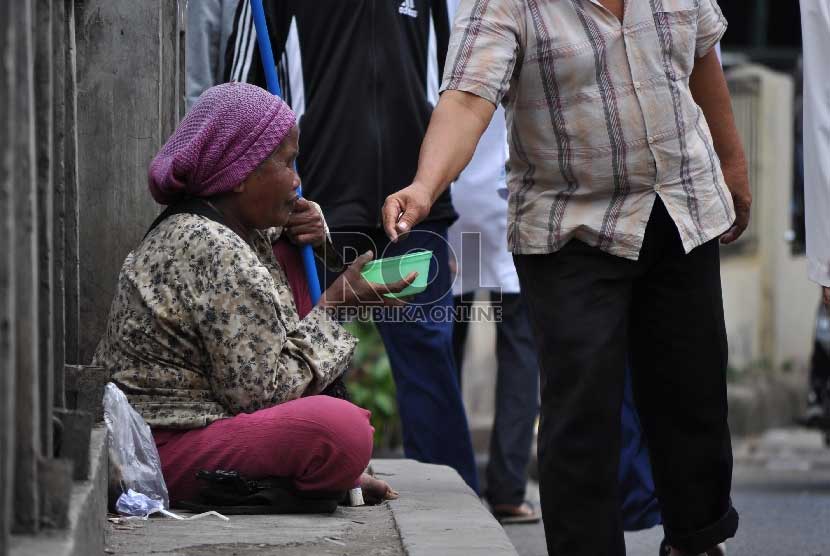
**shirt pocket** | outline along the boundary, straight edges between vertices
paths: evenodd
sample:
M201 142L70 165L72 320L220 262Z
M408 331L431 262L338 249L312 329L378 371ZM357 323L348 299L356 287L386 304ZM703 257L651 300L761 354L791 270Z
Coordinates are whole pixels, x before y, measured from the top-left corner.
M654 19L659 42L664 58L668 58L670 62L666 69L667 77L672 80L680 80L689 76L694 66L697 29L698 9L697 0L663 0L660 6L654 13Z

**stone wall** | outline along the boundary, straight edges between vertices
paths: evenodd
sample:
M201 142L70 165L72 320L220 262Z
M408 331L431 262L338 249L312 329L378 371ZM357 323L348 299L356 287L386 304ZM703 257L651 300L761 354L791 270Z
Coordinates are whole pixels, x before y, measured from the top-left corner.
M87 366L104 325L121 262L158 212L146 191L146 164L178 122L183 107L183 4L180 0L17 0L0 3L0 556L9 552L12 538L35 535L41 530L67 527L72 481L86 479L89 466L89 448L92 416L75 406L78 395L67 396L67 384L90 386L101 374ZM89 517L103 522L105 507Z

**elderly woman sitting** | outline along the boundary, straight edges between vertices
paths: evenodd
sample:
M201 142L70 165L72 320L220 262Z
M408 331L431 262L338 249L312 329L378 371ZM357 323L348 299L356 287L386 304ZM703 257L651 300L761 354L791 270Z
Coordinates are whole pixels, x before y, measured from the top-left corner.
M95 362L109 368L113 378L152 429L172 501L192 500L201 488L195 477L198 470L235 470L250 479L273 477L288 478L299 492L343 492L360 483L378 498L394 494L384 482L362 475L371 456L373 431L368 412L344 400L321 394L348 369L356 341L332 316L333 307L370 302L389 303L382 293L401 291L415 276L388 287L366 283L359 274L372 253L363 254L323 295L317 306L297 309L297 268L280 264L276 255L290 253L278 240L282 235L325 251L327 231L318 206L296 197L300 181L293 167L299 144L294 112L280 99L255 86L232 82L209 89L200 98L150 165L149 186L155 201L169 206L123 264L105 336L96 351Z

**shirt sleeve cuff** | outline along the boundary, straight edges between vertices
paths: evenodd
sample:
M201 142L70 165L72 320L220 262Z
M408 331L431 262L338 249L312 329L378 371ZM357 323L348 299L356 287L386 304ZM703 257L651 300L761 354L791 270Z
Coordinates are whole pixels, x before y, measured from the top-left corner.
M711 33L697 39L695 56L697 58L701 58L710 52L721 40L727 29L727 22L722 18L717 24L716 29Z
M457 81L451 77L446 80L439 91L439 93L449 90L457 90L473 94L486 100L498 106L504 96L504 92L498 90L487 84L468 78L463 78Z

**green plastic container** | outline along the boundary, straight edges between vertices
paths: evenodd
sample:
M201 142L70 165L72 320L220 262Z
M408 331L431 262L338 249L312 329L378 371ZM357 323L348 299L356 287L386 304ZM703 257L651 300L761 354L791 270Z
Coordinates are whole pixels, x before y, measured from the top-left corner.
M420 293L427 288L429 267L433 252L429 250L422 250L413 252L400 256L374 260L366 264L362 271L362 275L368 282L382 284L391 284L403 279L412 272L418 272L418 275L413 283L398 294L385 294L386 297L404 297Z

